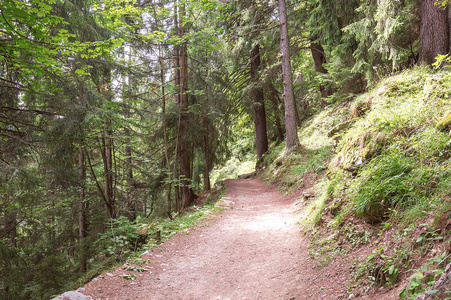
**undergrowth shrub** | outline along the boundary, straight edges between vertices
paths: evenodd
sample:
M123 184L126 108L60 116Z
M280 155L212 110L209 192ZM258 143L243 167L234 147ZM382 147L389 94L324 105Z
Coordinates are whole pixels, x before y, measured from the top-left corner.
M108 258L111 257L115 260L121 261L132 252L134 252L142 245L145 238L141 239L139 233L140 225L135 221L131 221L127 218L122 216L117 219L110 219L106 225L107 229L104 233L100 234L100 237L94 243L94 245L100 248L99 254Z
M444 268L449 261L449 257L446 257L446 253L432 258L425 264L418 269L410 276L410 280L406 288L405 288L400 292L399 297L401 299L415 299L421 294L433 285L440 277L443 272ZM438 290L432 290L429 294L435 294ZM447 292L450 297L445 299L451 299L451 293Z
M351 188L352 197L355 202L355 210L357 214L371 222L376 222L381 221L387 217L387 213L392 209L396 209L400 206L406 206L411 199L421 196L423 191L417 188L426 181L425 174L415 169L415 162L401 153L394 153L380 156L370 162L353 182Z
M430 255L435 244L449 241L449 231L442 233L449 219L451 180L451 136L449 130L436 130L436 124L451 108L449 88L451 88L451 74L439 74L426 68L416 68L386 79L370 92L360 96L356 100L330 107L304 123L299 135L303 149L288 157L284 156L284 144L276 148L264 159L268 167L261 172L267 181L281 183L283 191L302 190L308 186L307 195L299 197L301 225L312 232L312 257L317 258L321 267L329 263L336 254L353 250L365 244L373 250L365 259L359 258L355 265L354 275L363 292L382 286L391 288L407 275L418 256ZM416 277L412 277L412 282L404 293L410 299L426 288ZM419 236L416 227L422 222L430 226L431 217L442 214L440 218L436 216L435 227ZM321 169L321 165L328 165L325 177L314 177L315 182L308 180L308 185L303 184ZM364 111L351 115L351 110L365 102ZM323 238L317 232L318 225L327 236ZM329 164L330 153L335 150L335 155ZM357 230L364 227L371 230ZM318 240L325 241L323 246Z
M228 179L234 179L241 175L249 173L255 171L255 167L256 155L254 154L248 154L242 157L232 157L226 162L224 166L219 167L212 170L211 175L211 181L212 185L223 180Z

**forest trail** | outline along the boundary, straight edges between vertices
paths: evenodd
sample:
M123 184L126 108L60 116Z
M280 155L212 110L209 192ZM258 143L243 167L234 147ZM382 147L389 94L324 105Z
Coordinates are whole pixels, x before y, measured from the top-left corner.
M222 200L229 208L209 219L204 220L187 232L178 234L158 247L149 251L141 257L149 263L141 266L149 271L139 273L125 270L125 265L91 282L81 289L82 293L96 299L261 299L348 299L347 284L349 277L348 264L344 261L336 261L321 269L315 267L317 263L309 257L307 246L308 242L297 223L295 201L257 179L226 180L227 194ZM128 280L119 276L125 274L136 274L136 280Z

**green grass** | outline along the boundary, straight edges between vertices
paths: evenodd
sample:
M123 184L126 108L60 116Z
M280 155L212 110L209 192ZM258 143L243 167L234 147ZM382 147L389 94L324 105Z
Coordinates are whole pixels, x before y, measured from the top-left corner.
M436 256L432 258L425 264L418 269L410 276L410 280L407 286L401 291L399 295L400 299L416 299L417 296L421 294L426 290L430 288L440 276L443 272L444 265L446 265L447 261L445 254L441 254L443 255ZM451 298L451 295L448 291L448 294Z
M235 157L230 158L224 165L216 168L211 172L211 176L210 180L212 185L223 180L228 179L236 179L241 175L251 173L255 171L256 159L256 154L251 153L246 155L239 159Z
M286 193L290 193L296 188L303 184L307 175L314 177L324 172L327 168L328 161L332 155L333 139L327 135L329 126L334 126L342 121L344 117L341 111L336 111L331 108L308 120L298 132L299 139L302 146L299 150L289 155L285 155L285 143L282 143L270 151L263 159L263 169L260 173L261 177L268 183L279 183L279 190Z
M285 156L284 143L273 149L264 159L265 169L260 173L266 181L279 183L281 191L288 193L302 188L307 181L316 180L309 189L314 191L314 197L304 200L300 216L302 226L312 233L320 226L326 236L317 238L325 244L313 244L319 248L312 252L322 266L330 261L337 253L336 236L342 237L339 243L348 245L349 252L367 243L375 250L368 257L356 263L354 274L358 282L367 290L373 286L385 285L391 288L399 279L399 274L408 272L407 266L412 264L414 258L409 251L423 255L436 246L440 249L440 234L443 240L449 241L450 235L448 231L438 233L435 228L440 228L442 221L451 218L451 203L449 193L451 189L451 137L449 127L435 125L451 111L451 72L434 71L427 68L415 68L383 80L371 90L352 101L339 103L319 113L306 122L298 133L303 148L289 156ZM415 243L420 238L414 228L424 222L426 232L432 232L427 243ZM377 252L383 247L377 233L381 236L387 235L395 244L392 249ZM363 226L373 227L372 232L358 229ZM327 169L326 177L314 176ZM357 108L361 109L357 115L351 111ZM330 235L334 237L334 241L329 240Z
M436 74L425 68L417 68L402 73L383 81L373 90L358 97L352 105L356 108L362 102L371 103L371 108L362 116L356 119L349 129L334 136L340 141L329 169L328 183L321 183L319 197L324 199L320 203L333 202L340 198L351 204L342 206L349 211L340 215L352 214L372 223L382 222L395 212L397 216L402 218L402 214L414 206L420 211L430 211L432 199L438 199L437 195L449 188L450 177L447 168L451 154L451 140L448 132L443 132L436 129L435 124L445 112L450 110L449 93L441 92L451 86L451 77L448 73ZM318 117L321 119L327 116L330 112ZM317 125L321 128L321 121L316 121ZM326 129L316 129L324 133ZM323 125L332 126L332 122ZM314 141L321 140L315 136ZM418 209L419 204L425 207ZM339 111L343 113L343 107Z

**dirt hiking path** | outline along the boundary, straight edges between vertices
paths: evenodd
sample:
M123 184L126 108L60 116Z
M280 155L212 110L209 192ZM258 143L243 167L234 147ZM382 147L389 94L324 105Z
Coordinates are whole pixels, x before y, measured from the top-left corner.
M178 234L141 257L150 262L141 266L149 271L141 273L125 270L126 266L121 267L112 272L98 278L81 289L82 293L96 299L228 299L348 299L346 291L350 272L343 272L344 262L334 262L321 269L315 268L316 264L309 258L307 246L308 242L301 232L294 213L295 209L294 200L281 194L271 187L256 179L226 180L227 193L222 202L230 207L212 218L202 221L188 232ZM137 276L136 280L126 280L118 275L133 274Z

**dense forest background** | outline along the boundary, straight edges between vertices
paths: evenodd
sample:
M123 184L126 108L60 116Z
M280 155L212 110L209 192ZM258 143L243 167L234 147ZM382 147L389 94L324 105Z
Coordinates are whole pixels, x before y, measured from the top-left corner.
M168 1L150 0L3 0L0 8L0 298L39 299L58 293L80 278L88 279L145 243L135 228L151 227L162 219L173 219L194 202L198 196L227 174L217 172L229 159L259 161L267 151L286 140L287 154L300 147L296 128L311 116L332 104L352 98L374 86L381 78L416 65L447 64L451 43L450 11L447 1L423 0L296 0L262 1L180 0Z

